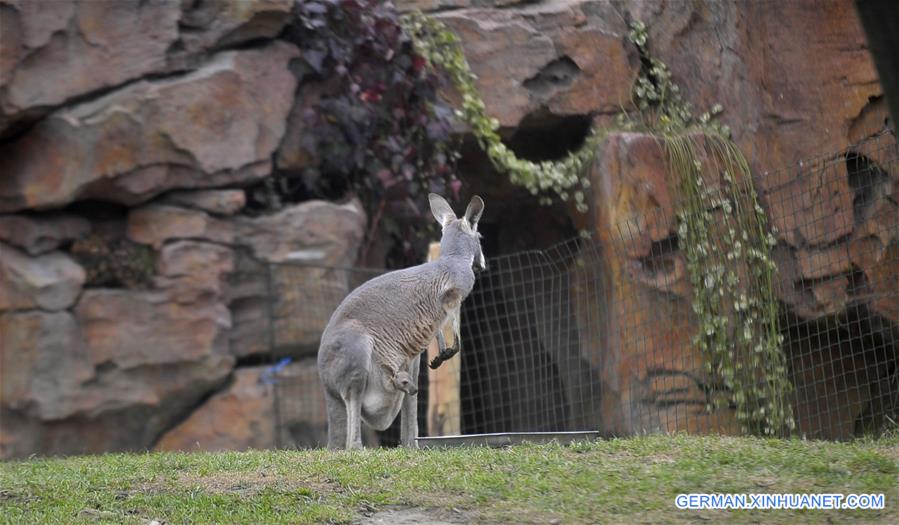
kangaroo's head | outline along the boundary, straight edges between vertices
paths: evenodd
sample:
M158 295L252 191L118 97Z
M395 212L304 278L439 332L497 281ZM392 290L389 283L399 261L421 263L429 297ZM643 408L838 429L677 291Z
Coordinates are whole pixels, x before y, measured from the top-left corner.
M480 242L480 235L477 230L478 223L484 208L484 201L478 196L474 196L471 200L462 219L457 217L445 199L438 195L431 193L429 199L432 214L442 227L441 256L454 256L469 257L472 268L479 271L487 268Z
M405 392L408 394L413 395L417 394L418 390L412 378L408 372L399 369L392 378L393 385L397 390Z

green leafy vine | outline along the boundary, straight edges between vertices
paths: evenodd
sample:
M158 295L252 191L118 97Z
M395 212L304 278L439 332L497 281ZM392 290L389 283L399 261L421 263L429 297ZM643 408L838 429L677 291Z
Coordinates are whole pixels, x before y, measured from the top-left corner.
M640 53L642 66L632 92L636 115L622 112L618 121L618 130L642 130L663 140L670 172L678 178L683 201L677 215L679 245L684 252L693 292L692 308L698 319L698 331L691 342L701 350L711 382L722 395L709 396L709 411L731 405L744 432L768 435L785 433L795 427L789 398L792 391L780 333L778 303L775 287L777 269L770 255L775 242L754 188L747 160L730 138L730 129L716 120L724 109L718 103L697 118L684 100L665 63L649 55L647 27L639 21L631 22L628 39ZM500 141L498 121L488 115L457 36L440 22L416 12L403 17L403 23L417 50L433 66L446 72L463 100L456 116L465 121L496 169L546 202L551 191L564 200L573 196L579 212L587 211L584 191L590 184L584 172L602 141L612 129L593 128L581 148L556 161L534 162L520 159Z
M502 141L497 131L500 126L498 120L487 115L484 103L475 86L476 77L471 70L457 36L441 22L418 12L413 12L403 16L403 26L411 37L418 53L427 59L430 65L446 72L462 99L461 107L455 114L469 125L472 133L497 170L509 175L511 182L526 188L534 195L541 195L544 203L550 200L545 194L550 191L555 193L564 201L574 197L577 209L581 212L587 212L584 189L590 186L589 180L584 175L584 168L592 161L597 147L605 137L605 131L593 128L582 146L562 160L534 162L518 158Z

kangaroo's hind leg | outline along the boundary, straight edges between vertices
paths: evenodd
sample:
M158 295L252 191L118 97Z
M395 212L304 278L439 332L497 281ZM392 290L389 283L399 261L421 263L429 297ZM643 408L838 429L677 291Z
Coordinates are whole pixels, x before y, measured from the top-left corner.
M329 449L340 449L344 447L346 443L347 427L347 412L345 404L342 398L326 390L325 395L326 412L328 423L328 436L327 445Z
M326 391L326 401L328 412L329 436L328 444L330 448L361 448L361 400L367 384L371 359L371 339L365 335L349 330L338 333L323 344L319 354L319 372Z
M345 341L345 355L351 366L347 366L341 390L341 396L346 407L346 449L362 448L361 428L362 424L361 419L362 397L366 389L371 361L371 340L364 336Z
M361 423L361 401L362 391L349 391L346 400L346 415L347 419L346 436L346 449L362 448Z

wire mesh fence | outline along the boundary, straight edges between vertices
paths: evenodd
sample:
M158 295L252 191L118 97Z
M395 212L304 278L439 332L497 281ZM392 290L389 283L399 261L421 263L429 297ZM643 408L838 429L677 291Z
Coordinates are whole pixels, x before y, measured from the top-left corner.
M571 239L544 251L529 251L490 258L462 309L462 348L458 375L429 373L423 363L420 379L419 410L421 435L442 435L448 427L464 433L594 430L608 436L660 431L737 434L746 430L738 418L740 400L731 384L710 372L710 357L696 342L704 327L694 307L694 290L674 211L668 208L612 225L604 236ZM796 426L783 431L812 438L845 439L896 425L899 403L899 164L894 136L885 133L842 152L764 176L759 195L778 239L770 254L778 266L775 283L778 342L790 384L786 401ZM284 446L314 446L324 443L323 401L314 366L318 337L335 307L349 291L382 271L291 264L270 266L271 344L275 357L291 356L295 361L277 378L278 432ZM750 347L732 345L735 366L761 385L768 379L755 369ZM454 392L456 402L440 405L447 392ZM389 433L381 436L380 443L396 442Z

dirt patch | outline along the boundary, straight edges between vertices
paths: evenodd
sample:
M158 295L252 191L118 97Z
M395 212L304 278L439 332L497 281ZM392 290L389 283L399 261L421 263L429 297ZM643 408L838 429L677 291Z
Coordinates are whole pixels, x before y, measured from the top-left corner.
M401 506L385 506L373 513L354 522L357 525L414 525L418 524L429 525L454 525L475 522L474 516L469 513L455 509L451 510Z
M21 504L27 503L37 498L28 493L4 489L0 489L0 503L5 502L9 502Z
M264 471L235 473L222 472L202 476L195 474L182 473L178 476L177 484L185 486L199 487L206 492L214 494L238 494L242 496L253 496L267 489L275 489L281 491L296 491L311 497L317 497L324 493L335 492L336 488L325 483L291 479Z

